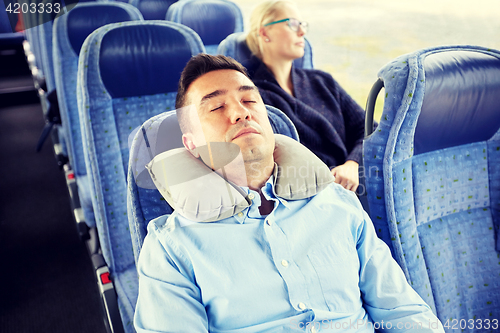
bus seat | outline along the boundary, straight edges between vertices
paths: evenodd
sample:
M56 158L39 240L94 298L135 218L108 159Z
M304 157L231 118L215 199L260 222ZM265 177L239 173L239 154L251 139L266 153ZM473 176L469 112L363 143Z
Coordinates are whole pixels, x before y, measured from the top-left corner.
M40 61L44 69L44 76L47 94L40 98L45 98L46 109L44 113L46 125L46 129L43 133L38 144L37 152L40 150L48 136L48 131L53 131L52 135L53 139L55 137L58 147L55 147L56 152L59 152L56 157L58 162L61 167L67 162L67 152L64 131L60 123L60 114L57 100L52 52L53 42L52 44L53 21L58 14L54 11L42 11L38 14L40 24L37 29L40 49ZM49 4L60 3L60 0L45 0L41 2L47 8Z
M218 47L217 52L219 54L225 55L233 58L242 64L247 70L251 76L260 64L260 62L251 52L247 45L246 40L247 33L237 32L230 35L221 42ZM293 63L295 67L300 68L309 69L313 69L312 48L308 40L305 38L305 52L303 58L295 59Z
M95 221L92 203L90 196L91 191L86 188L89 184L85 163L76 93L77 83L78 60L81 46L88 35L96 29L104 25L111 23L134 20L141 20L142 16L136 8L130 5L116 2L89 2L76 5L70 12L55 19L53 29L53 54L54 74L61 120L66 142L69 161L75 177L78 190L79 202L74 203L78 209L81 204L85 222L88 227L95 227Z
M20 67L23 65L18 62L20 61L12 62L20 58L24 61L23 57L18 56L22 53L22 44L24 40L24 34L15 31L15 27L17 23L18 19L17 15L6 11L6 8L3 2L0 5L0 62L2 65L0 68L0 77L7 76L12 76L13 70L9 67ZM11 9L14 1L10 2L6 1L6 3L11 4Z
M125 331L133 332L132 320L136 301L138 284L127 214L127 176L129 158L128 139L130 132L151 117L162 112L175 109L175 98L181 71L192 56L205 51L202 42L192 30L176 23L164 21L138 21L113 24L99 29L89 36L82 47L78 71L78 102L83 136L85 161L90 179L93 204L99 238L103 256L109 268L118 297L118 302Z
M240 9L238 5L228 0L180 0L172 5L167 12L166 19L167 20L183 24L189 27L198 33L204 44L208 54L217 54L217 49L220 42L232 33L243 32L243 17Z
M144 166L155 156L165 151L177 148L183 147L182 136L175 111L169 111L149 119L139 128L135 131L135 135L131 135L129 139L130 155L129 159L127 200L128 204L128 215L136 264L147 232L147 224L154 218L167 214L171 214L173 210L156 188ZM298 133L290 119L279 109L266 105L269 117L274 133L285 135L299 141ZM155 143L151 143L151 138L156 138L159 131L167 133L167 138ZM154 150L151 155L145 144L147 139L147 146ZM145 161L145 163L140 163L137 161Z
M379 71L378 89L373 89L367 105L373 105L381 85L385 87L383 114L377 129L364 140L364 159L367 176L367 190L372 219L380 237L392 247L393 254L412 286L431 307L445 326L453 321L499 318L500 314L500 267L499 263L500 187L500 52L480 47L464 46L444 46L422 50L396 58ZM373 107L367 109L367 135L374 129L371 120Z
M143 16L145 20L164 20L167 12L169 8L172 4L176 2L176 0L131 0L127 2L139 9Z

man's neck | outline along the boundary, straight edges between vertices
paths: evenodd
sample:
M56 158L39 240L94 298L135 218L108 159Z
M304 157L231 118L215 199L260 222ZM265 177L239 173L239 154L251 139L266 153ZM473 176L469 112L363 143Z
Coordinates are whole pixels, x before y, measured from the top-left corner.
M271 176L274 168L274 161L272 158L268 161L250 162L245 163L246 176L247 180L247 186L252 190L260 192L260 190Z

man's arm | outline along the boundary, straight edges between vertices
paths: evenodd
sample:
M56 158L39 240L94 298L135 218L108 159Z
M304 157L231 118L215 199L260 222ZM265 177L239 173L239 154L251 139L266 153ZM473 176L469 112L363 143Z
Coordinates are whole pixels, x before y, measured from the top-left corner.
M394 332L400 331L409 332L444 332L442 325L429 307L407 282L402 270L393 258L387 245L376 236L375 230L368 216L364 211L364 221L359 226L357 232L357 250L360 261L360 279L359 283L365 308L376 325L375 327L379 326L381 331Z
M139 281L139 293L134 320L134 325L138 333L147 332L177 332L181 333L190 332L194 333L201 332L208 332L208 321L206 312L201 300L201 292L193 281L192 268L188 262L182 258L173 258L165 249L158 238L159 233L153 220L148 227L148 234L142 247L138 265Z

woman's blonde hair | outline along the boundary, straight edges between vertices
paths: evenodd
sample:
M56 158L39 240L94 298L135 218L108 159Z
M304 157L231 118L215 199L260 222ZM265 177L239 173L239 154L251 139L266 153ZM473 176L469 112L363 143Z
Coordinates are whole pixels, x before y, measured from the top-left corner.
M261 41L259 38L259 31L262 26L275 20L280 10L286 5L296 7L296 5L294 2L287 0L268 0L259 4L253 11L250 18L250 30L246 38L247 45L252 53L257 57L262 60L262 50Z

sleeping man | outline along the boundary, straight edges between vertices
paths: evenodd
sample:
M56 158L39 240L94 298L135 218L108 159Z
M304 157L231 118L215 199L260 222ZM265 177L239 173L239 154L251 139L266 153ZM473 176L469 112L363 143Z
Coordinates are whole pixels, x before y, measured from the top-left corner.
M265 106L256 87L248 77L244 68L231 58L201 54L189 60L181 76L176 103L177 110L192 110L177 114L183 133L184 152L176 155L185 162L176 172L199 172L216 178L196 181L176 193L170 192L175 210L173 214L157 218L150 223L139 261L139 294L134 321L137 332L296 332L370 332L379 331L402 332L443 332L443 327L429 307L409 285L385 243L377 238L373 225L354 194L336 183L326 165L299 143L287 137L273 134ZM153 180L157 168L149 166Z

